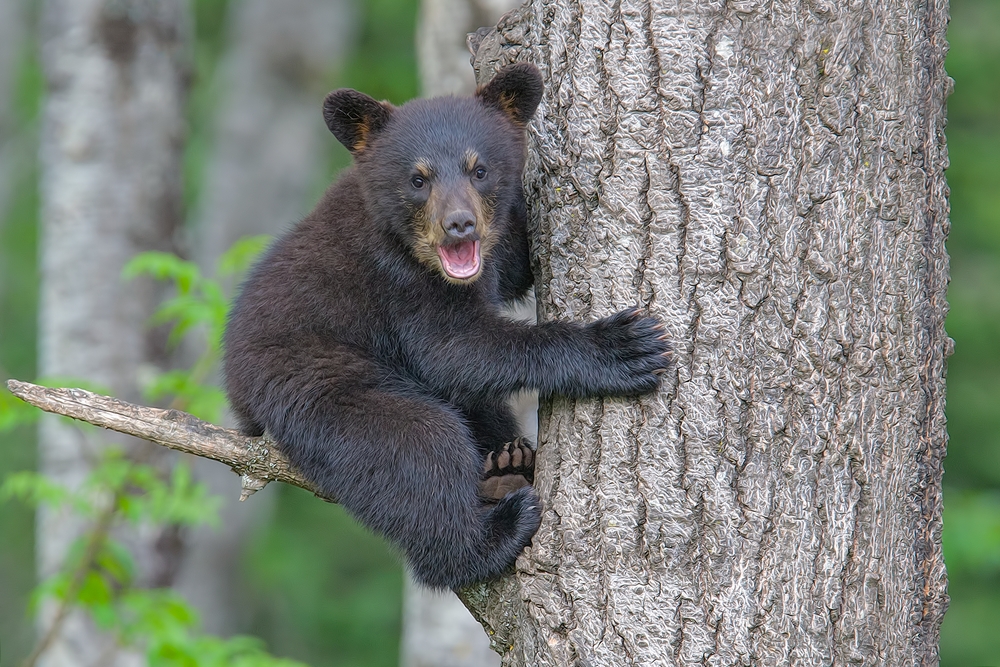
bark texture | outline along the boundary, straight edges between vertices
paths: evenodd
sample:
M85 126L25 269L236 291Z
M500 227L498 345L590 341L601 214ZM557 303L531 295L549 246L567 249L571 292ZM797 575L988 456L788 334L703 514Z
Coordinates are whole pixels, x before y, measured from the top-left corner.
M81 378L129 399L138 395L137 376L156 358L155 347L146 324L155 303L155 288L150 282L122 282L121 267L139 251L170 248L180 211L180 155L187 76L188 14L183 0L47 0L42 9L41 43L47 90L41 136L41 181L42 217L39 372L42 377ZM85 478L91 460L108 439L89 437L55 419L46 419L40 428L39 469L47 476L73 487ZM83 614L73 613L39 663L59 667L134 664L138 657L119 654L111 639L98 634ZM139 581L161 584L169 582L178 559L176 534L149 530L120 536L136 547ZM72 542L86 527L81 520L66 513L42 510L38 517L37 546L39 574L47 576L60 566ZM55 606L41 606L39 628L47 633Z
M941 461L945 450L944 371L951 344L944 331L948 218L944 116L947 6L945 0L727 2L532 0L484 37L475 61L480 82L509 61L531 60L541 67L548 87L532 125L526 182L531 202L539 318L596 318L637 303L664 319L676 345L676 371L657 395L634 401L556 401L542 405L536 479L545 507L544 523L512 578L462 594L493 634L505 665L936 665L939 626L948 601L941 547Z
M245 0L230 3L227 18L227 49L212 84L219 97L214 114L210 149L193 226L193 255L210 276L220 254L243 236L280 233L306 213L331 140L321 115L321 103L331 77L349 50L355 30L355 7L351 0ZM186 534L185 557L174 583L179 592L200 611L206 631L224 636L249 630L251 609L239 568L232 567L234 556L242 551L255 523L267 520L271 509L270 494L263 494L252 503L239 504L231 491L231 473L213 463L197 459L192 463L196 477L222 498L219 527L197 527Z

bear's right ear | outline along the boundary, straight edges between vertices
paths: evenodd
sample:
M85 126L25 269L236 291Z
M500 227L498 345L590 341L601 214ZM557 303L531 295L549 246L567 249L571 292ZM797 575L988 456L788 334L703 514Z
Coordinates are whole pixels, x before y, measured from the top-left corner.
M380 102L360 92L350 89L339 89L328 94L323 103L323 113L326 124L337 139L355 155L361 153L367 145L370 138L384 128L393 113L393 106L386 102Z

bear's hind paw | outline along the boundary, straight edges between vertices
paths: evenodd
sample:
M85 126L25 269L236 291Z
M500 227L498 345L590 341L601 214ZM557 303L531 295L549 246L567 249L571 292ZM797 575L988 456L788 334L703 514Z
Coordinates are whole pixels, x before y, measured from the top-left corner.
M520 437L513 441L505 444L496 452L491 452L485 459L480 488L480 494L485 500L498 501L507 494L533 483L534 453L526 438Z

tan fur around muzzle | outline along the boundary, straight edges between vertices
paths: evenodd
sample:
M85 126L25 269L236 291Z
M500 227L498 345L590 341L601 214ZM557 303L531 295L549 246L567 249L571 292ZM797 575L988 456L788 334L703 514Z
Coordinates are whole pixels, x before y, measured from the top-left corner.
M426 203L414 216L415 230L414 256L431 269L439 273L448 281L457 284L467 284L475 281L483 271L468 279L456 279L446 273L436 249L445 243L447 239L444 223L449 214L459 210L471 210L475 219L475 231L479 237L481 262L483 266L496 243L493 219L495 204L482 196L471 183L467 182L453 188L434 187Z

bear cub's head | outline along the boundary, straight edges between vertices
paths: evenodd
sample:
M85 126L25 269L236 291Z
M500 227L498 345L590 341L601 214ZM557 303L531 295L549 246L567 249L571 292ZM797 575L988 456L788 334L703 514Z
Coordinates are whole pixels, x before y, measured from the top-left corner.
M504 231L497 222L519 199L524 161L524 129L542 98L542 81L538 69L532 64L517 64L505 68L471 97L448 97L413 100L397 108L350 89L335 90L324 100L324 117L330 130L354 155L370 219L380 230L401 241L413 257L454 285L475 282Z

